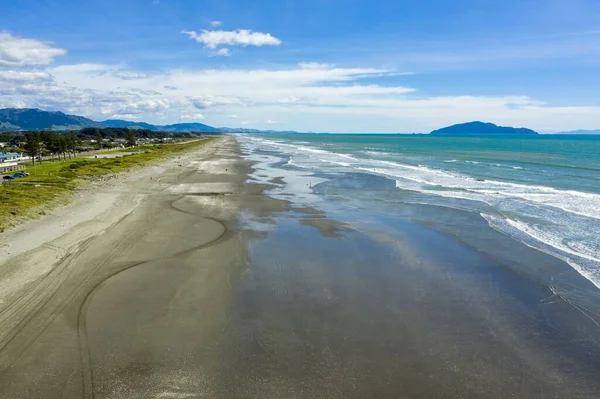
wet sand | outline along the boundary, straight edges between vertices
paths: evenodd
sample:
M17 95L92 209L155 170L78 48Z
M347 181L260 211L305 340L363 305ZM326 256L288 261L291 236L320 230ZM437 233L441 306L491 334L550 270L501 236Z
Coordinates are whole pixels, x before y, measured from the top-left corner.
M289 202L272 199L262 192L270 186L245 182L252 165L241 158L235 138L227 137L177 163L168 164L161 172L110 188L131 195L141 195L142 201L107 227L64 251L56 262L40 256L54 241L10 259L0 266L1 271L44 266L46 273L32 277L0 302L0 397L5 398L472 398L600 398L600 329L595 319L553 293L546 282L527 275L515 259L552 268L554 274L570 269L563 263L499 235L459 234L441 223L435 226L403 220L389 221L389 233L353 230L349 225L310 208L295 209ZM493 253L484 237L492 238L502 253ZM573 284L586 288L584 283L572 275Z

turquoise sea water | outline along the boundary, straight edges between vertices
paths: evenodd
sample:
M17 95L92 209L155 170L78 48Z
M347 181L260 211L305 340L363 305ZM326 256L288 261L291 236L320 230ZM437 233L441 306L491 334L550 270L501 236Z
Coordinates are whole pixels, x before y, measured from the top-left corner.
M478 213L495 229L531 246L564 260L600 288L600 137L587 136L477 137L429 137L425 135L353 135L299 134L295 135L239 135L239 140L248 154L264 164L286 173L285 183L298 187L298 198L309 194L312 201L334 201L340 205L392 214L404 204L427 204L460 209Z

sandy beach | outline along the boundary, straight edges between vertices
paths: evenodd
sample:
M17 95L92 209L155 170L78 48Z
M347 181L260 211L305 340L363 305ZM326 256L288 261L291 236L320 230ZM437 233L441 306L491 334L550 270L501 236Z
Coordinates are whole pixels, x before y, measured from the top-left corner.
M264 190L280 187L282 178L272 178L269 183L248 180L254 164L242 157L235 137L227 136L196 151L144 170L114 177L102 186L83 193L72 205L1 235L0 254L0 396L4 398L599 398L600 332L597 319L556 295L545 283L528 276L521 264L543 265L555 275L567 276L582 294L590 288L561 261L484 227L485 222L458 211L439 210L437 226L409 221L385 221L393 233L356 229L351 223L360 213L337 219L320 210L271 197ZM472 230L457 233L444 223L459 217L471 224ZM493 242L495 250L481 250Z

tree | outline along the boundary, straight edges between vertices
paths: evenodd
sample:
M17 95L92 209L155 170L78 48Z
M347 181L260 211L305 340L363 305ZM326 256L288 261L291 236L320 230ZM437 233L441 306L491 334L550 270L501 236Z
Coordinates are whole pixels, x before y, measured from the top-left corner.
M77 136L75 132L70 132L70 133L67 138L67 143L68 151L75 157L76 153L77 143Z
M46 150L51 153L52 157L58 153L57 140L57 136L55 132L51 131L45 131L40 134L41 140Z
M35 158L39 156L41 148L41 137L39 132L30 132L26 134L26 138L25 149L27 155L31 157L34 165L35 165Z
M68 147L67 138L63 135L59 135L61 136L57 136L55 140L57 153L59 154L59 159L60 161L60 156L62 153L63 159L64 160L66 160L66 153L68 149Z
M0 133L0 142L11 143L17 136L16 134L12 133Z
M130 130L129 132L128 130L126 141L127 139L127 146L132 147L133 147L136 145L136 141L134 133Z

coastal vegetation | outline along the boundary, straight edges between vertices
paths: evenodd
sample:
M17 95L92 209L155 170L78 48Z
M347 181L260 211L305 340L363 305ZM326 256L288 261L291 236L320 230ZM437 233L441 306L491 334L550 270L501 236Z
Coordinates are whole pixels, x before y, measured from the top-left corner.
M32 162L26 165L26 170L30 176L6 182L0 185L0 232L21 222L42 215L50 209L62 204L68 203L76 189L85 188L86 184L106 176L152 164L176 155L195 150L214 139L210 136L199 139L170 144L152 144L140 146L134 154L126 154L119 157L109 158L96 158L92 156L82 157L58 158L53 161L45 161L41 164Z
M174 134L166 132L126 128L85 128L78 131L58 132L51 130L42 131L10 132L0 132L0 142L3 152L22 154L23 158L29 157L32 163L42 163L49 160L75 158L79 154L93 152L97 155L101 151L119 151L131 153L133 147L152 144L176 143L206 137L206 134L190 133L180 133ZM22 158L19 158L18 162L22 163Z

